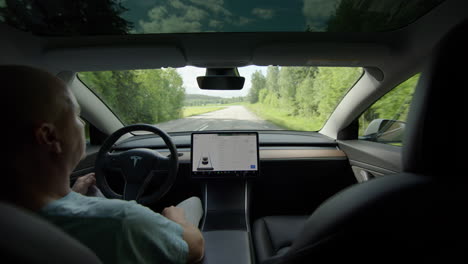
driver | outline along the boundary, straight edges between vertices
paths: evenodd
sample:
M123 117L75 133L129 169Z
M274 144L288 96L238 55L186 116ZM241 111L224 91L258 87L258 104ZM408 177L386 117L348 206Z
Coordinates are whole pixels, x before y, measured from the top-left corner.
M0 191L1 199L37 212L89 247L105 263L191 263L200 261L204 254L204 240L201 233L196 226L187 221L182 208L172 206L164 209L161 215L135 202L84 196L79 193L86 193L88 188L94 184L95 179L93 174L80 178L73 187L74 191L70 188L70 174L78 163L85 155L84 125L80 118L80 109L74 96L67 86L59 79L49 73L32 67L15 65L1 65L0 70L0 82L3 87L2 91L9 107L3 114L7 117L5 121L13 135L5 140L8 156L6 161L7 173Z

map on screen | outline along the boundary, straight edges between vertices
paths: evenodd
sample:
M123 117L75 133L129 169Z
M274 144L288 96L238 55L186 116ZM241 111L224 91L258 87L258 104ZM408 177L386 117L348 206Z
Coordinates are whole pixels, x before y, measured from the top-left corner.
M216 176L254 176L258 174L258 133L243 132L241 133L192 133L192 140L191 163L193 176L207 177Z

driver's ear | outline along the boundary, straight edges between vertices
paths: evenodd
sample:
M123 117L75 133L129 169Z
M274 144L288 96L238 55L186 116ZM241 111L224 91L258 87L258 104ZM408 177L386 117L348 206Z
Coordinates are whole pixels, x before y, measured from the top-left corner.
M57 154L62 152L61 143L58 138L57 129L53 124L49 123L41 123L36 127L35 132L35 139L38 144L46 148L50 151Z

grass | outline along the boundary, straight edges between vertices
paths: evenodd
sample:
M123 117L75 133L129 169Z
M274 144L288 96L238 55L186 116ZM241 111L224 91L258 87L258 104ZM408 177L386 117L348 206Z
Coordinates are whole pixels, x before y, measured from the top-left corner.
M297 116L292 116L285 110L261 104L245 104L246 107L260 117L284 129L290 130L307 131L315 131L320 130L323 124L321 124L312 118L309 118Z
M225 108L224 104L223 106L217 105L219 106L202 106L188 107L184 107L183 110L183 117L187 117L195 115L199 115L202 114L219 110L223 109Z

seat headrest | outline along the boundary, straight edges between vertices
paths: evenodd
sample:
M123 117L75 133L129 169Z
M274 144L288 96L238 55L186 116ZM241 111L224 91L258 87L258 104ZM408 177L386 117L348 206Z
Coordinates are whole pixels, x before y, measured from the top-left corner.
M88 248L56 227L28 211L0 201L0 232L2 235L0 242L0 254L2 257L2 263L69 263L78 264L82 263L95 264L101 263L97 256Z
M467 138L466 128L468 100L467 96L468 82L468 20L465 20L443 37L434 50L432 58L422 73L414 95L408 119L408 123L403 152L403 171L408 172L434 176L438 175L450 177L464 176L462 171L466 166L461 162L467 145Z

